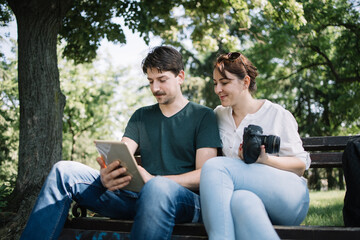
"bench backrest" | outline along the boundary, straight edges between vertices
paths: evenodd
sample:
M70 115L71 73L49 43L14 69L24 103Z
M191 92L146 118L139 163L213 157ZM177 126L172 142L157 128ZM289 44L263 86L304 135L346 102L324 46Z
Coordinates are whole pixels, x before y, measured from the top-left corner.
M333 167L342 167L342 155L347 143L349 139L357 136L326 136L324 137L308 137L302 138L303 144L304 149L309 152L312 162L310 167L314 168Z
M342 155L347 143L349 139L355 137L359 137L360 135L356 136L333 136L311 137L306 137L302 138L303 144L304 149L309 152L312 162L310 168L342 167ZM138 163L141 164L141 160L140 153L138 152L134 155ZM221 153L218 154L221 155Z

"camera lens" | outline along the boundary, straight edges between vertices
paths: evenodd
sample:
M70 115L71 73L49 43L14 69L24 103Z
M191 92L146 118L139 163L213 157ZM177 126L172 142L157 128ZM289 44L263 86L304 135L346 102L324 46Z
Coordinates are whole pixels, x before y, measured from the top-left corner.
M280 137L273 135L267 135L269 136L264 136L262 144L265 145L266 152L269 153L278 153L280 148Z

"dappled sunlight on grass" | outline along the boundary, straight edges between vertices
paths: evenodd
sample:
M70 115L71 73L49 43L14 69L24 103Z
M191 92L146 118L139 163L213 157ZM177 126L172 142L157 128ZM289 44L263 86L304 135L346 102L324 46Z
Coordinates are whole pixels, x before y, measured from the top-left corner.
M344 201L345 191L343 190L335 190L331 191L310 191L310 207L306 218L301 225L311 225L332 226L344 226L342 212L343 205Z

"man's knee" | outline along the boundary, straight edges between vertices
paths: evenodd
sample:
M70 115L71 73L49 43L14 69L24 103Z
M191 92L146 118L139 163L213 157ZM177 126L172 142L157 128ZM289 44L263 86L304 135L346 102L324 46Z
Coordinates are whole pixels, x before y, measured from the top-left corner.
M78 162L62 160L57 162L53 165L52 170L59 171L66 171L70 169L74 169L75 166L76 168L79 163Z
M146 183L141 191L141 195L153 195L157 197L155 198L168 197L173 196L181 186L182 185L180 185L174 181L165 177L155 177Z
M149 208L154 209L157 207L163 208L167 208L175 203L177 198L180 193L180 189L182 186L172 180L165 177L155 177L146 183L140 193L139 199L138 203L140 204L143 202L145 206L141 206L143 207L148 206Z
M76 173L79 168L80 168L82 164L77 162L71 161L67 161L63 160L54 164L48 176L49 181L51 179L58 181L61 180L65 180L65 181L69 178L75 173Z

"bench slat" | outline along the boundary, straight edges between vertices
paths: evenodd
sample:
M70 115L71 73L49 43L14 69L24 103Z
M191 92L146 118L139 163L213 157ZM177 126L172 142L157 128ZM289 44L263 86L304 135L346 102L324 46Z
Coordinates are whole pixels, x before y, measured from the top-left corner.
M342 157L343 153L341 152L321 152L317 153L310 153L310 157L312 161L311 164L311 168L319 168L338 167L342 167Z
M356 135L358 136L332 136L312 137L306 137L302 138L304 148L306 151L310 151L339 150L344 150L349 139L356 137L359 137L360 135Z
M325 240L352 239L360 239L360 227L353 228L349 227L341 227L319 226L273 226L279 235L281 239L295 239L320 240L324 239Z
M304 239L315 240L324 239L328 240L337 239L360 239L360 228L339 227L319 226L281 226L275 225L274 227L281 239ZM118 220L96 217L89 218L77 218L67 222L64 228L64 235L66 232L68 237L72 228L74 230L73 234L80 233L79 229L84 230L91 230L95 234L99 235L99 232L109 232L116 230L116 232L125 233L130 233L133 221L123 220ZM199 223L187 223L183 224L176 224L173 231L173 236L176 236L176 239L207 239L207 235L203 224Z
M112 233L116 233L123 239L128 239L133 221L121 220L117 220L100 217L79 217L67 221L64 228L63 234L61 239L68 239L69 236L74 239L79 236L87 236L86 239L91 239L91 236L109 236L103 239L111 239ZM342 158L343 152L349 139L356 137L360 137L360 135L355 136L342 136L308 137L302 138L304 149L309 152L312 160L310 168L315 168L342 167ZM317 226L274 226L281 239L309 239L313 240L324 239L328 240L337 239L360 239L360 228ZM173 231L172 240L188 239L189 240L208 239L204 225L201 223L187 223L185 224L175 224ZM137 161L141 162L141 156L136 156Z

